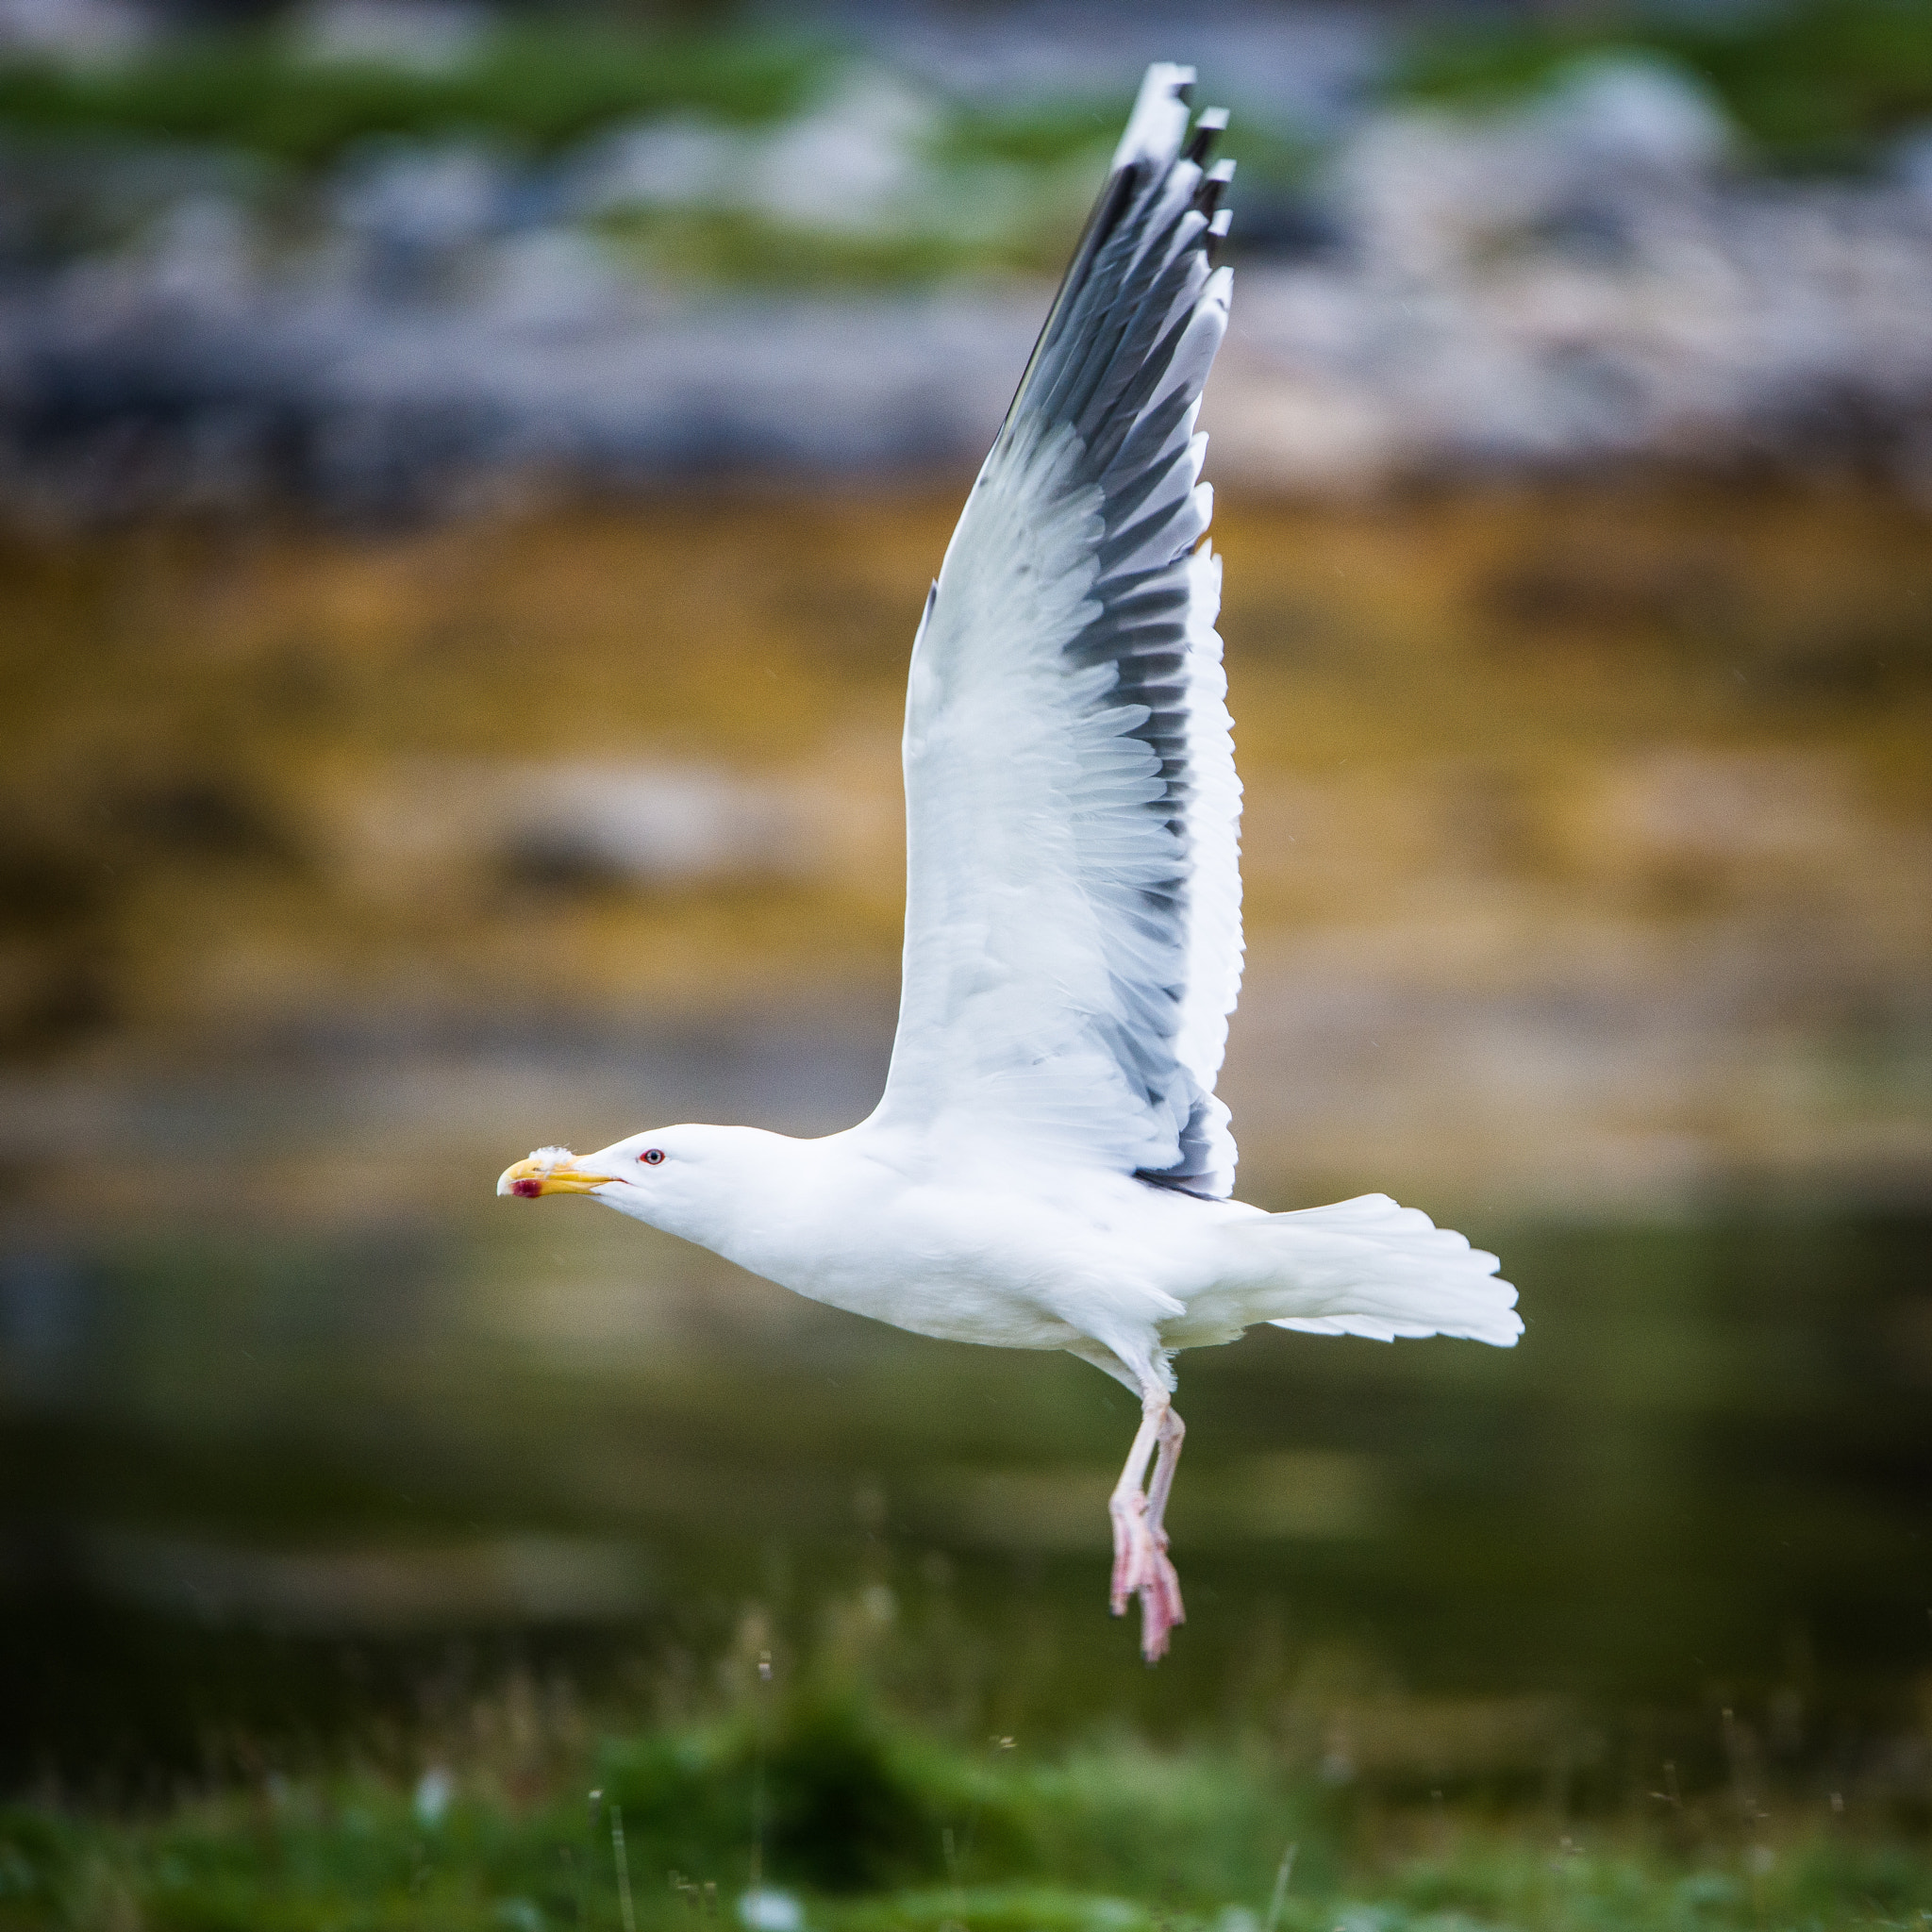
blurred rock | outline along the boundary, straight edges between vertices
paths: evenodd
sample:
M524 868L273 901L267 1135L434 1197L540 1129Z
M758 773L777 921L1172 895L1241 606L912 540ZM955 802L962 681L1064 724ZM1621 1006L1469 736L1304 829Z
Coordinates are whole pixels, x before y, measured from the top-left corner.
M1374 278L1406 278L1425 284L1482 275L1498 255L1602 254L1607 242L1614 256L1627 224L1655 203L1673 203L1698 190L1731 150L1730 135L1720 108L1689 78L1651 61L1604 59L1585 63L1542 100L1519 112L1484 119L1440 111L1406 110L1373 116L1345 145L1333 171L1332 198L1362 270Z
M1526 120L1541 133L1552 155L1600 167L1689 176L1707 171L1733 158L1736 140L1720 102L1692 74L1660 59L1635 55L1605 55L1583 59L1569 68L1544 100L1529 108Z
M632 760L503 766L453 761L413 764L359 792L356 813L337 829L338 869L363 890L395 901L492 884L565 894L715 882L839 876L899 864L898 800L797 773L754 775L709 764Z
M767 128L727 127L690 114L623 128L591 143L564 170L559 203L576 217L591 220L642 210L678 210L703 217L727 210L816 236L890 237L924 234L985 236L1022 231L1057 194L1053 172L937 158L947 117L941 101L880 69L860 66L846 75L838 90L797 119ZM1090 184L1083 180L1069 218L1076 220Z
M1668 69L1593 62L1531 108L1485 121L1429 112L1373 117L1337 158L1330 189L1349 246L1345 258L1295 268L1253 267L1241 278L1229 350L1204 411L1220 474L1290 488L1360 491L1417 473L1577 468L1611 459L1887 470L1910 482L1924 467L1924 425L1932 413L1932 339L1918 323L1932 299L1932 202L1895 182L1782 182L1733 172L1734 145L1714 105Z
M713 203L734 200L754 140L740 130L716 125L696 116L679 115L615 130L590 144L574 171L570 201L579 213L595 215L628 207Z
M786 127L761 147L753 170L750 200L762 213L810 227L864 229L887 224L919 195L924 183L919 149L939 132L939 104L880 72L861 71L850 76L838 95Z
M167 210L144 238L132 262L140 280L142 297L165 307L193 309L208 315L240 316L252 307L261 288L255 255L255 237L244 209L233 199L217 192L188 196Z
M608 253L587 235L566 228L543 228L506 237L489 253L477 283L477 305L484 314L499 325L517 330L555 330L591 325L608 316L622 325L627 309L636 309L635 289Z
M352 158L333 197L334 226L346 247L337 255L329 280L356 279L373 299L401 301L449 293L472 252L505 229L512 189L509 171L488 152L473 144L385 143Z
M722 771L668 767L597 768L575 766L524 776L507 799L503 858L517 882L544 887L609 881L649 883L812 869L809 826L795 803L777 788L757 785Z
M0 0L0 54L23 54L84 61L116 58L135 50L149 38L153 23L145 10L124 0Z
M970 460L991 436L1038 325L1038 301L1002 294L670 307L585 275L585 254L567 241L554 251L504 258L480 301L390 303L339 289L273 291L243 313L194 299L135 264L70 273L52 286L0 298L0 498L33 515L67 522L189 505L242 510L290 498L344 515L424 514L460 508L503 483L559 476L610 486L763 470L855 471Z
M426 73L443 72L458 65L476 49L489 26L489 15L482 8L454 0L319 0L295 13L293 43L302 57L319 62L359 62Z
M556 482L618 488L747 470L830 473L971 463L993 432L1048 300L1047 287L947 280L918 289L804 294L668 286L669 268L622 239L627 215L749 222L741 249L768 231L809 248L995 245L1046 233L1091 185L1074 170L942 157L943 104L932 88L863 63L790 123L739 129L688 115L605 133L556 159L517 158L472 140L365 145L308 187L235 167L188 167L176 149L53 168L25 147L0 158L0 492L16 511L66 520L282 499L354 516L437 513ZM1357 117L1291 221L1262 213L1256 231L1277 250L1241 260L1231 338L1205 410L1218 476L1274 489L1345 495L1420 475L1577 470L1613 461L1887 472L1917 491L1932 490L1932 164L1907 141L1882 179L1790 181L1757 176L1718 107L1693 79L1661 63L1626 58L1583 62L1528 105L1486 117L1402 108ZM332 33L370 10L331 8Z

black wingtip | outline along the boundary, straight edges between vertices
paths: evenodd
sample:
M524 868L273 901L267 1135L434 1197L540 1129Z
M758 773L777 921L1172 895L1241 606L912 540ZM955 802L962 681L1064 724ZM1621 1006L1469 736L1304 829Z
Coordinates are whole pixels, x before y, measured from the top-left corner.
M1224 208L1213 215L1208 225L1205 245L1209 267L1217 265L1228 234L1231 222L1231 211Z
M1184 158L1197 165L1205 165L1229 123L1228 109L1217 108L1204 109L1197 119L1192 134L1184 151Z
M1224 193L1235 175L1236 165L1230 158L1217 163L1206 175L1196 190L1192 206L1201 213L1211 217L1219 207Z

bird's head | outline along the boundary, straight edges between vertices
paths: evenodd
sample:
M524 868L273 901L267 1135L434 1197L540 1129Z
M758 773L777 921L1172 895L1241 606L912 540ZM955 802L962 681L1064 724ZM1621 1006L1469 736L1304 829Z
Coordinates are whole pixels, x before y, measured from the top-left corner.
M498 1195L535 1199L553 1194L590 1194L625 1213L674 1233L710 1243L720 1216L728 1216L771 1166L782 1138L743 1127L680 1124L637 1134L581 1158L561 1147L541 1148L505 1170L495 1186Z

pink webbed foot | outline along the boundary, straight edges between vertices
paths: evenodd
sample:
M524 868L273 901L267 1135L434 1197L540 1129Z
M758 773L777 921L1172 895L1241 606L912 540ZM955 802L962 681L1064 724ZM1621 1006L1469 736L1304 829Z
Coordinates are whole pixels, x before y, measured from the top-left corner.
M1163 1530L1147 1533L1138 1591L1141 1613L1141 1649L1144 1659L1152 1664L1167 1653L1170 1630L1186 1620L1176 1570L1168 1554L1168 1538Z
M1186 1619L1177 1573L1169 1556L1166 1531L1149 1527L1146 1495L1137 1492L1120 1500L1111 1511L1114 1535L1114 1556L1110 1605L1114 1616L1124 1615L1130 1595L1139 1595L1141 1613L1141 1651L1147 1662L1156 1662L1168 1651L1170 1631Z

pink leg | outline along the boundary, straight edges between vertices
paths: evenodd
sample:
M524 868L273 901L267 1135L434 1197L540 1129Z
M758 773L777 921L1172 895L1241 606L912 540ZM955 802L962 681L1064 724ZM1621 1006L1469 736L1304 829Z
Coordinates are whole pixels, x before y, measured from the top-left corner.
M1158 1452L1148 1493L1148 1518L1150 1528L1158 1535L1161 1535L1165 1508L1172 1487L1186 1432L1184 1422L1171 1406L1166 1408L1158 1437Z
M1158 1454L1147 1495L1145 1524L1153 1544L1152 1577L1142 1589L1143 1652L1152 1661L1166 1651L1168 1630L1186 1620L1176 1570L1168 1555L1169 1540L1164 1527L1164 1514L1185 1435L1185 1424L1170 1406L1164 1411L1158 1440Z
M1113 1532L1114 1557L1110 1596L1112 1614L1124 1615L1128 1596L1140 1587L1147 1500L1142 1488L1148 1462L1156 1448L1160 1427L1160 1412L1152 1394L1143 1397L1143 1417L1120 1477L1108 1502Z
M1161 1523L1185 1430L1165 1391L1156 1386L1144 1390L1142 1422L1109 1504L1115 1547L1110 1605L1115 1615L1124 1614L1129 1593L1139 1595L1142 1611L1142 1655L1151 1664L1167 1652L1169 1630L1185 1619L1177 1574L1167 1554L1168 1540ZM1158 1448L1152 1482L1142 1491L1147 1465Z

